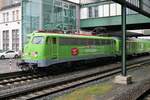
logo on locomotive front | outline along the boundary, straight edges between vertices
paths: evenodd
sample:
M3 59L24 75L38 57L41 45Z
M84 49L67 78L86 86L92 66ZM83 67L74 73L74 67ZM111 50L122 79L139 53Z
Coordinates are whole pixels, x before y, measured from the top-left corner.
M79 51L78 48L72 48L71 50L72 56L74 56L78 55Z

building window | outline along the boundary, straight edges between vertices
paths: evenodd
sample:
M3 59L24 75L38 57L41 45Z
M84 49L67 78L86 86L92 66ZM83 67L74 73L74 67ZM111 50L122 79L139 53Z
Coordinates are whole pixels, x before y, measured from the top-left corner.
M92 7L89 7L89 18L92 18L92 15L93 11L92 13Z
M117 8L115 3L111 4L110 5L110 16L116 16L117 14L117 9L115 8Z
M19 10L16 10L16 20L19 20Z
M103 17L103 15L104 11L103 13L104 6L102 5L101 4L98 8L99 11L98 12L99 17Z
M109 15L109 4L105 4L107 5L104 5L104 17L110 16Z
M9 20L9 13L7 11L6 16L6 22L10 21Z
M117 15L121 15L121 5L119 4L117 4Z
M81 8L81 12L80 10L81 14L80 17L81 15L81 19L85 19L88 18L88 8Z
M95 16L97 19L98 15L98 7L99 6L95 7L94 12L95 10Z
M19 10L15 10L17 11L12 11L12 21L18 21L19 19Z
M93 18L98 17L98 6L94 6L96 7L89 7L89 18Z
M3 33L3 49L4 51L9 50L9 30L4 30Z
M6 21L5 17L5 13L3 13L3 20L4 24Z
M12 21L15 21L15 11L13 11L12 14Z
M13 31L12 29L12 50L18 51L19 49L19 30L18 29L14 29Z
M5 12L7 13L3 13L3 21L4 23L9 21L9 12Z

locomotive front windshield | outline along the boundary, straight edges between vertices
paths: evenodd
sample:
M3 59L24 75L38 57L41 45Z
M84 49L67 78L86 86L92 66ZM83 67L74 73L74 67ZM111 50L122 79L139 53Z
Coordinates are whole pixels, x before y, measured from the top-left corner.
M42 36L35 36L32 41L33 44L43 44L44 42L44 37Z

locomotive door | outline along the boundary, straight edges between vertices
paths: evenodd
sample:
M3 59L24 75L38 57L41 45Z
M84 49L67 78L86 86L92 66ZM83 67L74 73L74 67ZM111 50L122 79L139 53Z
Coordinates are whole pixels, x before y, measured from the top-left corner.
M57 59L58 47L57 42L57 38L53 37L52 40L51 44L52 42L52 46L50 47L52 47L51 51L52 57L53 59Z

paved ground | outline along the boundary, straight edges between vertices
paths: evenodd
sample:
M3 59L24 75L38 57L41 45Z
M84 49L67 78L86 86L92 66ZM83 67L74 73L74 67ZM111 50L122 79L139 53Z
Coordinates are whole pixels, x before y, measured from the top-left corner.
M15 59L9 59L1 60L0 58L0 75L1 73L5 73L12 72L19 71L18 67L16 66L16 62L19 60ZM10 63L11 61L11 65Z

